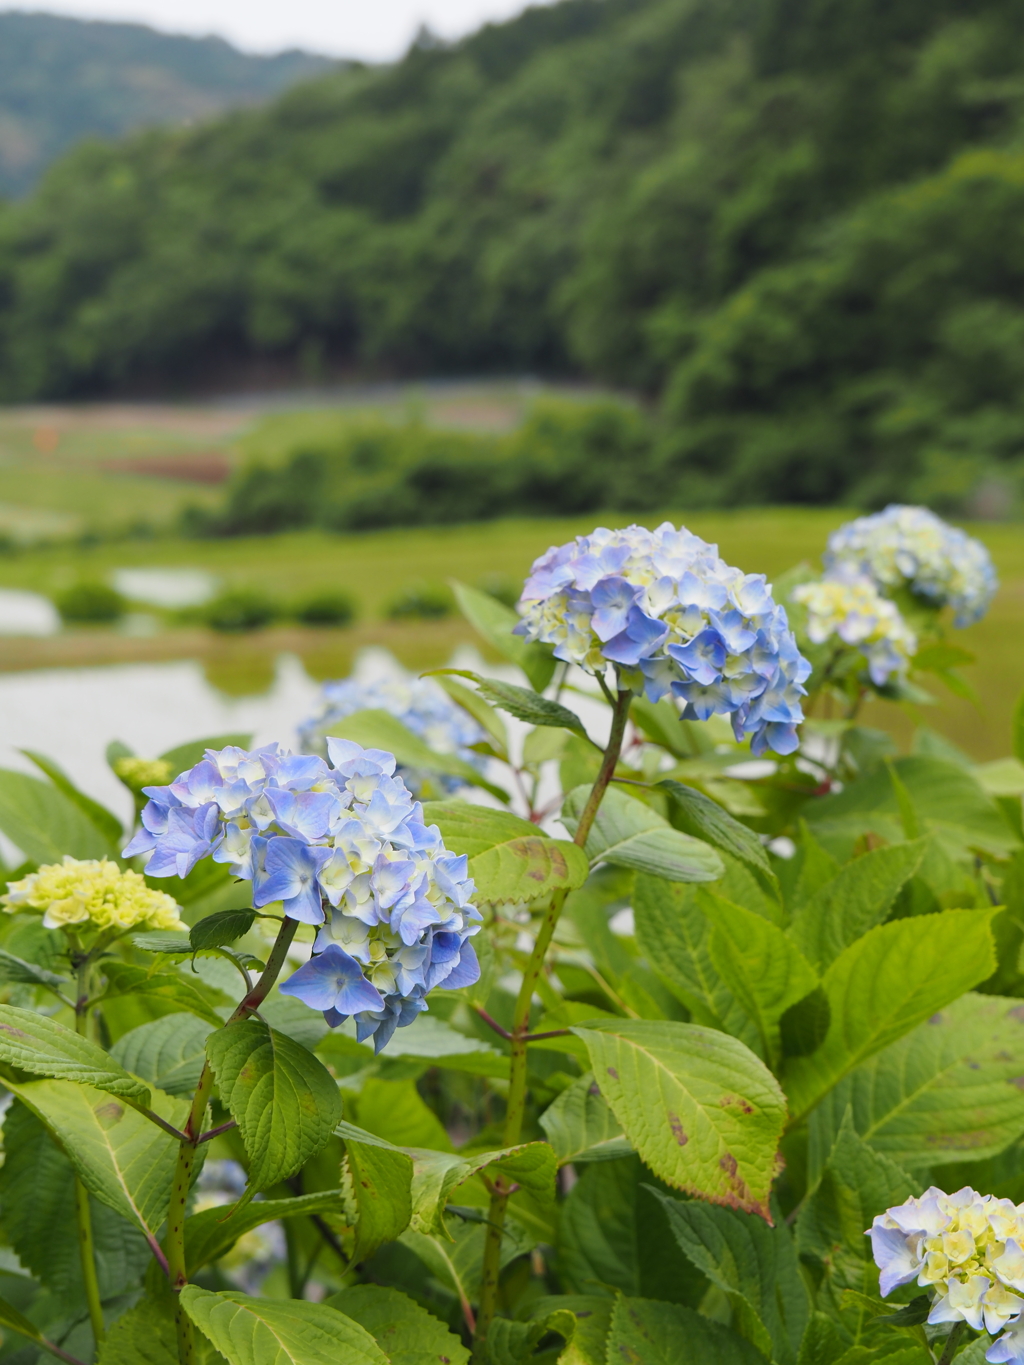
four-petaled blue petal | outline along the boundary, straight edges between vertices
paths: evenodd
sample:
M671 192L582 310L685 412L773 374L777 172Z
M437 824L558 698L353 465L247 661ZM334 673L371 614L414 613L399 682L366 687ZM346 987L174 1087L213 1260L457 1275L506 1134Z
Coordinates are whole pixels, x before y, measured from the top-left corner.
M266 840L263 873L254 884L253 903L258 908L275 901L282 901L286 915L301 922L316 925L321 924L325 918L317 876L320 868L333 852L329 848L308 846L299 839L281 836Z
M728 653L725 642L717 630L708 628L702 631L684 646L673 644L668 646L667 651L671 657L679 663L693 682L707 686L719 680Z
M385 1001L364 975L362 966L338 945L333 943L301 967L279 987L281 993L295 997L315 1010L334 1011L344 1017L361 1011L382 1009Z

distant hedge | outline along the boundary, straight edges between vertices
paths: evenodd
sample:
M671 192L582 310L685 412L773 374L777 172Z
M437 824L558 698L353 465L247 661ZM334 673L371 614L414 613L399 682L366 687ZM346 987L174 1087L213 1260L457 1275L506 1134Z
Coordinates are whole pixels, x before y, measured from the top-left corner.
M183 529L192 535L223 536L266 533L311 527L347 532L393 526L477 521L505 515L565 515L608 508L645 510L665 503L665 480L659 477L653 425L640 409L611 399L586 402L539 400L517 432L503 436L435 431L417 422L398 427L380 419L357 421L340 416L336 426L315 438L299 434L291 447L287 441L277 460L251 459L228 485L223 506L211 512L192 507L185 513Z

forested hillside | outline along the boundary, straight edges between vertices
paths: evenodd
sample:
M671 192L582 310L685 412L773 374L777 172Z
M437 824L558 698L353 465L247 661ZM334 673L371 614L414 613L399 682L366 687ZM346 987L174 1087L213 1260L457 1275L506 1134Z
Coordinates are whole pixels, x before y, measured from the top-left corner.
M298 80L330 67L328 59L297 51L266 57L246 55L220 39L167 35L137 24L80 21L54 15L13 11L0 14L0 195L18 195L29 189L53 158L86 136L118 136L145 126L189 122L231 107L263 101Z
M575 372L649 392L659 416L650 474L667 497L690 503L918 497L949 504L987 483L1012 482L1024 444L1024 0L564 0L449 47L419 45L391 69L341 71L198 130L151 132L119 145L82 147L55 166L33 198L0 213L0 373L4 398L81 395L166 381L191 382L227 363L270 356L310 372L343 361L409 374L518 369Z

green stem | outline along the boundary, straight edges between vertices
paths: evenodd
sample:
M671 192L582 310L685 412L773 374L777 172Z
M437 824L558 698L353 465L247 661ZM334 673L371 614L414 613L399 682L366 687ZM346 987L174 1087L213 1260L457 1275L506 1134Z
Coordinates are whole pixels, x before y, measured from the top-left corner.
M563 889L552 894L526 968L514 1011L511 1042L510 1077L504 1135L504 1147L514 1146L519 1142L524 1118L527 1087L527 1038L532 1000L567 894ZM501 1249L509 1193L503 1184L496 1182L491 1198L484 1252L480 1305L474 1338L473 1365L482 1365L486 1358L486 1338L497 1308ZM610 735L599 772L580 817L573 841L581 848L585 845L606 790L613 776L621 750L632 694L621 690L615 699Z
M83 1285L97 1353L105 1337L105 1329L96 1264L93 1231L88 1191L76 1174L75 1181L75 1207ZM84 1037L88 1037L89 1019L89 988L92 962L90 956L80 958L77 968L77 996L75 1004L75 1018L76 1032Z
M176 1297L175 1320L180 1365L196 1365L195 1329L180 1303L180 1292L188 1282L184 1235L188 1194L191 1187L198 1146L202 1139L202 1129L214 1081L209 1063L204 1066L179 1146L170 1200L165 1241L168 1278ZM288 950L298 927L297 921L285 917L261 978L239 1004L227 1024L233 1023L256 1011L272 988L286 960Z
M952 1362L959 1343L963 1335L966 1326L965 1322L961 1321L954 1325L946 1341L945 1347L938 1361L938 1365L948 1365Z

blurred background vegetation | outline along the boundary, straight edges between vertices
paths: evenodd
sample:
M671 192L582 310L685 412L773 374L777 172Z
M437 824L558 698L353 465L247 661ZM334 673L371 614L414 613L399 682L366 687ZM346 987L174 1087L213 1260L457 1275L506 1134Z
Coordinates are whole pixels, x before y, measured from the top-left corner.
M673 506L925 500L940 510L1004 510L1020 499L1024 376L1021 102L1024 86L1024 5L1012 0L561 0L447 47L426 38L392 67L342 69L292 88L271 103L187 129L152 130L116 144L85 143L56 163L33 194L0 212L0 388L7 401L221 386L233 378L542 371L626 386L649 399L643 477Z

